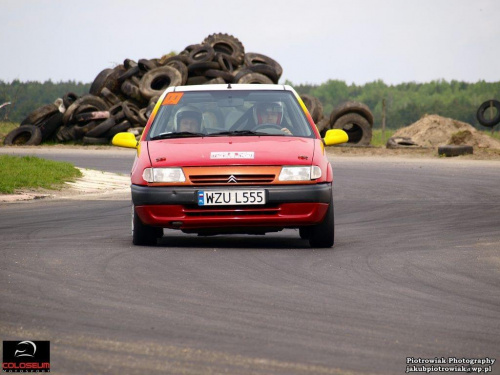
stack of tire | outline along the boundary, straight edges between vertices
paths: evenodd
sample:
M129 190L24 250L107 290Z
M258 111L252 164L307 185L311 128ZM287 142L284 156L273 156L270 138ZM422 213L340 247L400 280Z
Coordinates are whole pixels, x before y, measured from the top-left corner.
M360 102L352 101L346 101L334 108L329 117L324 117L322 104L318 98L305 94L300 96L306 106L322 137L324 137L328 129L341 129L347 132L349 139L347 146L366 146L370 145L372 137L373 115L368 106Z
M119 132L128 131L139 137L160 95L169 86L231 83L268 84L278 83L283 71L279 63L267 56L257 53L246 53L243 44L234 36L222 33L208 35L200 44L190 45L177 55L171 54L160 58L135 60L125 59L123 63L113 68L105 69L99 73L91 85L89 93L80 97L73 93L68 93L54 103L43 106L30 113L22 122L20 126L7 135L3 142L7 145L36 145L48 140L60 142L77 141L86 144L108 144L114 135Z

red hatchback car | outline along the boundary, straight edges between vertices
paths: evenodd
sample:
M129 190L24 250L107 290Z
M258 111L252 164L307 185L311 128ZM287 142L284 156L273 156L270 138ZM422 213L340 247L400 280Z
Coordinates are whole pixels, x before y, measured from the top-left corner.
M152 245L163 236L163 228L177 229L187 233L197 233L201 235L230 234L263 234L289 228L298 228L301 238L308 239L312 247L331 247L334 242L334 206L332 194L332 168L325 153L325 145L344 143L349 139L343 130L329 130L323 140L302 100L292 87L285 85L246 85L224 84L214 85L169 87L161 96L138 142L132 133L118 133L113 140L113 145L137 148L137 153L131 174L133 208L132 231L134 245Z

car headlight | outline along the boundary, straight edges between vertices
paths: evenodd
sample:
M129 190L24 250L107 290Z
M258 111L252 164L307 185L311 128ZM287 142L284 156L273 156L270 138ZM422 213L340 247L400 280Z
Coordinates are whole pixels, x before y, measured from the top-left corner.
M312 180L320 178L322 174L321 169L317 166L309 166L305 167L301 166L283 166L279 177L279 181L301 181Z
M183 172L182 168L146 168L143 172L143 179L148 182L185 182L185 176Z

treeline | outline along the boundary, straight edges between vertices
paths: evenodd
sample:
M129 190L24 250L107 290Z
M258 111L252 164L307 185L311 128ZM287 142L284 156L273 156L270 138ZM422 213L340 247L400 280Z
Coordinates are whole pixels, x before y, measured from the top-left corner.
M293 86L299 94L308 94L318 97L323 104L325 116L329 116L334 107L344 101L349 100L362 102L369 106L373 113L375 121L374 127L381 128L382 118L382 105L384 98L386 105L386 128L398 128L412 124L426 114L435 114L465 122L481 129L486 129L477 122L476 115L477 109L484 101L492 99L500 100L500 81L491 83L483 81L475 83L470 83L455 81L448 82L443 80L433 81L426 83L417 83L413 82L396 85L387 85L382 81L376 81L360 86L352 84L348 86L344 81L330 80L322 85L294 85L290 82L286 82Z
M481 103L490 99L500 99L500 81L491 83L483 81L472 83L439 80L426 83L404 83L397 85L387 85L381 80L361 85L347 85L344 81L330 80L320 85L295 85L289 81L285 82L293 86L299 94L308 94L318 97L323 104L325 116L329 116L335 106L346 100L360 101L368 105L374 114L375 122L374 127L380 127L382 120L382 105L384 98L386 105L386 127L391 128L397 128L409 125L416 121L426 114L436 114L466 122L480 128L484 128L476 121L476 112ZM55 83L49 80L42 83L34 81L22 82L15 80L10 83L6 83L0 80L0 106L7 101L13 103L0 109L0 120L7 120L15 122L20 122L33 110L43 105L54 102L58 98L69 92L73 92L80 96L89 92L90 84L72 81Z
M90 83L86 84L74 81L60 82L55 83L49 80L42 83L35 81L22 82L15 80L10 83L6 83L0 80L0 106L7 101L12 103L0 109L0 120L4 121L21 122L30 112L39 107L53 102L67 93L72 92L81 95L89 92L90 87Z

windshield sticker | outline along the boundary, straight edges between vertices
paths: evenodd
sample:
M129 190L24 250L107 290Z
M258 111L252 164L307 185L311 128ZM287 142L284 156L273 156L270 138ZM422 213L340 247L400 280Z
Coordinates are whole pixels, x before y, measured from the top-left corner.
M254 159L254 152L211 152L211 154L210 158L213 159Z
M182 92L171 92L169 93L168 93L162 103L162 105L177 105L184 93Z

